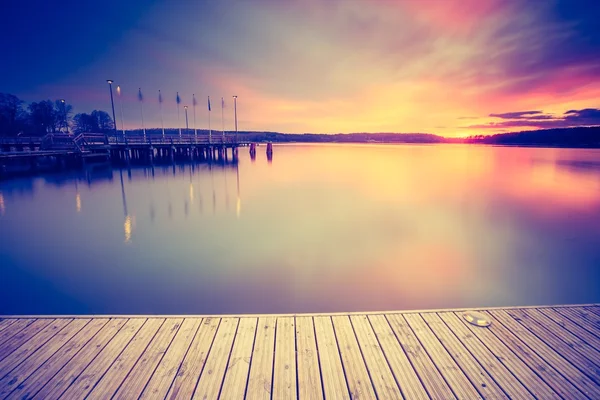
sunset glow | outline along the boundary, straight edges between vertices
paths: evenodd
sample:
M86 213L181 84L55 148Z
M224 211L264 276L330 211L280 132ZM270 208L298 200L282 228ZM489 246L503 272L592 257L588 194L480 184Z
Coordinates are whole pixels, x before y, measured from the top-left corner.
M145 99L146 127L160 127L158 89L162 89L165 126L177 127L176 91L181 95L182 105L192 105L192 94L226 98L225 128L233 131L233 95L239 95L238 116L240 130L275 131L287 133L424 132L454 137L532 129L600 124L600 33L596 23L600 11L597 2L468 0L356 0L306 1L240 0L228 2L147 2L140 0L135 5L109 4L105 7L106 27L117 32L90 32L76 42L85 41L90 49L65 54L69 63L53 60L44 74L31 74L19 63L1 68L15 68L16 77L7 87L26 100L62 96L74 105L76 112L87 112L93 108L109 110L110 104L105 79L112 76L122 89L124 124L129 128L140 127L137 88L141 86ZM207 106L200 101L196 111L199 128L208 128ZM88 6L78 5L68 13L81 13ZM23 46L32 38L25 36Z

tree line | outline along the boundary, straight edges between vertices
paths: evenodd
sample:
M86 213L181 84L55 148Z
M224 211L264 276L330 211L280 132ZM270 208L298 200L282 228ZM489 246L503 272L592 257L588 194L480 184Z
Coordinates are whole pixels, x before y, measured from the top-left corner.
M84 132L105 133L114 130L114 123L107 112L100 110L94 110L90 113L80 113L73 115L72 106L62 99L56 100L44 100L27 104L15 95L0 92L0 136L42 136L48 133L80 133Z

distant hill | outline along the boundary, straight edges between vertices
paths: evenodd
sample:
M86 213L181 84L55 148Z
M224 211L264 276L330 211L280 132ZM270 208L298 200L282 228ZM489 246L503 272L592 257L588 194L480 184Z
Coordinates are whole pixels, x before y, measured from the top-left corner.
M507 145L549 146L564 147L589 147L600 148L600 126L582 127L551 129L505 133L488 136L476 136L464 139L450 140L455 142L488 144Z
M600 126L593 127L581 127L515 132L491 135L487 136L479 135L466 138L447 138L433 134L421 133L365 133L333 134L317 134L311 133L295 134L272 132L242 131L237 133L245 139L256 142L265 142L288 143L296 142L317 143L461 143L503 145L536 146L565 147L587 147L600 148ZM165 130L168 135L176 135L179 130L170 128ZM147 129L148 134L159 134L161 129ZM142 134L141 130L127 131L127 134ZM209 130L198 130L198 135L207 135ZM213 136L217 137L222 133L219 131L212 131Z

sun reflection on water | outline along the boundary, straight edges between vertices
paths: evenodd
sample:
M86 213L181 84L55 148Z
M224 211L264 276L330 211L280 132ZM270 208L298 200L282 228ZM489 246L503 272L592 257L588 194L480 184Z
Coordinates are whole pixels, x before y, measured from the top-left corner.
M79 214L81 212L82 208L80 193L78 191L76 194L76 210Z
M129 243L131 242L133 226L134 221L132 216L128 215L127 215L125 219L123 227L124 229L125 243Z

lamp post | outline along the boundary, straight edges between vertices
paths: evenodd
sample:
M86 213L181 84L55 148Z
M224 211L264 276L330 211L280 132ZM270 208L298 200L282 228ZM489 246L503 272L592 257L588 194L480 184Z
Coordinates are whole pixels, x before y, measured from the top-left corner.
M67 114L66 107L66 103L65 99L60 99L63 109L64 121L65 126L65 130L68 135L69 132L68 127Z
M111 101L112 111L114 127L115 135L117 131L115 112L113 96L112 87L113 80L108 79L107 82L109 84Z
M184 107L185 112L186 124L186 135L189 134L189 129L188 118L188 114L187 109L188 111L188 107L186 104Z
M237 112L237 95L235 95L233 96L234 100L234 117L235 125L236 143L238 139L237 134L238 136Z
M117 93L119 100L120 106L121 122L122 128L123 140L125 137L124 122L123 109L122 102L121 89L119 85L117 85Z

